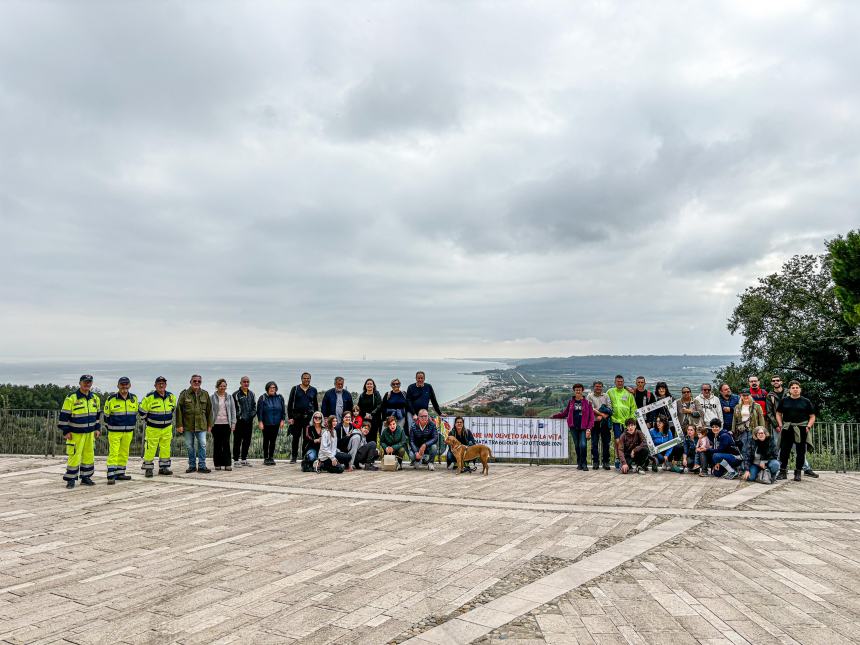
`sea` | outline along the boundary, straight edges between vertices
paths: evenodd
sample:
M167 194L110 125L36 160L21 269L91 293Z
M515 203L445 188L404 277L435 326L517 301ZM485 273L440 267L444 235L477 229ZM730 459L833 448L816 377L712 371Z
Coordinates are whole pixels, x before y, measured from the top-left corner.
M381 393L387 391L392 378L399 378L405 387L414 381L415 371L424 370L441 403L460 397L475 388L485 377L479 372L517 367L528 377L533 373L557 382L570 383L580 381L589 386L593 380L599 379L609 386L615 374L620 373L632 384L636 375L645 375L650 390L659 379L667 381L673 395L678 396L681 384L690 385L696 392L701 382L712 381L715 371L738 357L723 355L695 356L690 355L582 356L546 359L501 359L365 360L340 361L332 360L300 360L278 361L241 360L199 361L96 361L88 362L54 361L0 362L0 382L27 385L45 384L76 385L82 373L94 375L94 387L103 392L113 392L119 376L128 376L132 381L132 390L140 395L150 391L157 376L168 378L168 389L176 393L188 385L192 373L202 374L205 389L213 391L216 379L225 378L231 391L237 388L240 376L250 376L252 389L260 395L266 382L274 379L283 395L299 382L301 373L306 370L312 374L312 384L322 391L332 387L335 376L343 376L350 391L359 392L366 378L374 378Z
M187 386L193 373L203 376L203 387L212 393L217 379L225 377L230 391L237 390L241 376L249 376L252 390L261 395L267 381L275 381L284 397L292 386L299 383L302 372L307 371L312 374L312 383L320 392L332 388L335 376L343 376L348 390L359 393L366 379L373 378L380 392L388 391L390 382L395 377L401 381L403 389L415 381L415 372L422 369L433 386L440 404L469 392L485 378L476 372L507 368L503 362L475 360L438 359L391 361L369 360L338 361L330 360L262 361L257 360L185 361L110 361L75 362L61 361L0 362L0 382L24 385L48 384L77 385L82 374L93 374L95 388L103 392L114 392L119 377L126 376L132 381L132 391L141 396L153 389L155 377L164 376L168 382L168 390L177 393Z

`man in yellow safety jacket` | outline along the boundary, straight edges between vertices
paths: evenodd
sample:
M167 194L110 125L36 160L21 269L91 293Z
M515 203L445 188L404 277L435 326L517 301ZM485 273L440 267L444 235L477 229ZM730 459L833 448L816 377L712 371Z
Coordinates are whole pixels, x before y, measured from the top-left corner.
M131 480L132 476L125 474L129 456L129 449L136 425L139 405L138 398L129 391L131 383L129 377L122 377L117 381L118 392L108 397L104 406L104 424L108 432L109 450L107 461L107 481L108 485L114 485L117 480Z
M100 434L100 397L91 391L93 380L92 375L81 375L79 382L79 388L65 399L59 415L58 426L66 442L67 460L67 469L64 478L68 489L73 489L79 475L83 485L90 486L95 484L91 478L94 473L94 441Z
M139 415L145 422L145 438L146 442L142 466L148 478L153 476L154 459L157 449L159 454L159 475L172 475L170 468L171 443L173 427L173 416L176 405L176 396L166 390L167 381L165 377L160 376L155 379L155 389L142 399L139 406Z

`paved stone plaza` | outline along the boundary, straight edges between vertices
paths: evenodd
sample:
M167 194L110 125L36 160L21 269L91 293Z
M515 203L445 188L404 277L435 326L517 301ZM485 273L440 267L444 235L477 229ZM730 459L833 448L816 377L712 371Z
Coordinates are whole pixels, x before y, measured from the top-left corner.
M860 643L860 475L824 473L819 479L770 487L666 473L624 476L604 471L583 473L570 468L491 465L490 477L410 470L393 473L306 474L290 464L186 476L178 460L174 476L145 480L132 462L133 481L105 486L103 461L97 464L96 488L64 490L62 459L0 457L0 643L462 643Z

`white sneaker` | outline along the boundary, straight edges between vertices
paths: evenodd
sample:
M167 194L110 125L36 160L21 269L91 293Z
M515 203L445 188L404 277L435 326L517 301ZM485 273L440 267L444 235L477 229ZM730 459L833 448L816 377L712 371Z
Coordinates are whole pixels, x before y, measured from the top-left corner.
M233 461L233 466L234 468L238 468L240 465L240 461L236 460Z
M429 471L434 471L435 469L435 467L433 463L432 462L428 462L427 466Z
M249 461L245 460L243 460L242 462L241 460L241 465L245 467L251 467L252 465Z

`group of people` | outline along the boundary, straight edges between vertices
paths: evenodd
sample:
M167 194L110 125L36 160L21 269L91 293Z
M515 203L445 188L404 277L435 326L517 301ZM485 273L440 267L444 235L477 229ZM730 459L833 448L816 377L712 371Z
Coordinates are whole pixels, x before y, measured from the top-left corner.
M146 477L154 477L156 457L159 475L171 475L171 444L174 428L184 439L188 461L186 473L210 473L206 453L207 435L213 436L213 469L229 471L236 467L249 466L248 453L255 424L262 433L263 465L273 466L278 435L286 426L290 439L290 463L301 461L303 470L336 473L360 469L375 470L378 458L393 455L398 470L407 458L414 469L424 464L431 471L444 446L444 438L429 412L442 413L433 388L420 370L404 393L399 379L391 379L390 390L381 396L373 379L367 378L356 401L339 376L321 398L308 373L304 372L285 400L274 381L268 382L259 398L250 388L249 377L241 377L238 390L228 394L226 379L218 379L211 395L201 387L203 377L195 374L178 396L168 391L165 377L156 377L153 390L141 399L130 392L131 380L123 376L102 405L91 375L81 375L78 389L66 398L59 416L59 428L67 443L66 487L94 484L94 439L100 435L102 420L108 433L107 483L132 479L126 472L130 443L139 418L144 422L145 434L142 468ZM658 382L653 392L647 389L644 377L636 377L635 387L626 387L623 375L617 375L613 387L604 392L603 382L595 380L590 391L577 383L564 410L552 416L566 419L574 445L578 469L588 470L588 439L591 443L592 468L610 470L610 443L614 442L615 468L623 473L667 470L767 482L786 477L792 449L796 450L794 478L819 477L808 464L806 447L816 417L812 403L802 395L800 382L791 381L786 391L780 376L772 377L770 392L762 389L757 376L749 376L749 387L736 394L724 383L716 395L706 382L695 397L687 386L676 401L665 382ZM461 417L456 417L451 431L466 447L477 443ZM457 461L447 448L446 461L449 468Z
M615 467L623 473L665 470L732 479L739 477L765 483L787 478L790 453L795 449L794 481L801 481L802 473L817 479L807 459L807 446L816 417L814 406L802 393L801 383L791 380L786 391L781 375L772 376L770 392L762 388L758 376L749 376L748 386L735 395L727 383L720 384L719 394L715 394L711 384L704 382L695 398L690 387L682 387L680 399L674 398L665 382L657 382L653 392L647 389L645 377L637 376L634 387L626 387L623 375L616 375L614 386L605 392L602 381L595 381L587 393L583 384L574 384L572 396L563 410L552 417L566 419L574 444L578 469L588 471L587 440L591 440L592 468L610 470L610 441L614 437Z
M263 465L273 466L276 444L281 430L287 427L291 442L290 464L302 460L303 469L332 472L341 472L359 469L375 470L379 455L395 455L398 469L407 457L415 468L424 463L430 471L443 443L438 427L430 418L429 408L442 415L434 389L420 370L414 382L402 392L400 379L392 379L390 391L381 396L373 379L368 378L355 402L342 377L335 377L334 386L319 397L317 389L311 385L311 373L304 372L285 400L274 381L267 383L259 399L250 388L250 379L242 376L238 390L228 394L226 379L218 379L212 395L202 388L202 376L193 374L188 385L177 396L167 390L167 380L162 375L155 379L154 390L141 399L130 392L131 382L126 376L118 379L116 392L107 396L102 406L100 395L93 391L93 375L81 375L78 389L64 400L57 424L65 440L68 459L64 479L68 488L73 488L78 480L85 486L94 485L94 440L100 436L102 423L108 432L107 484L132 479L126 472L131 441L139 418L143 421L145 432L142 468L146 477L154 477L156 457L159 475L172 475L171 446L174 428L184 439L188 460L187 473L210 473L206 455L207 435L213 438L213 468L228 471L240 466L251 466L247 456L255 424L262 433ZM455 424L459 436L468 446L476 443L460 418ZM455 461L448 450L448 466Z

